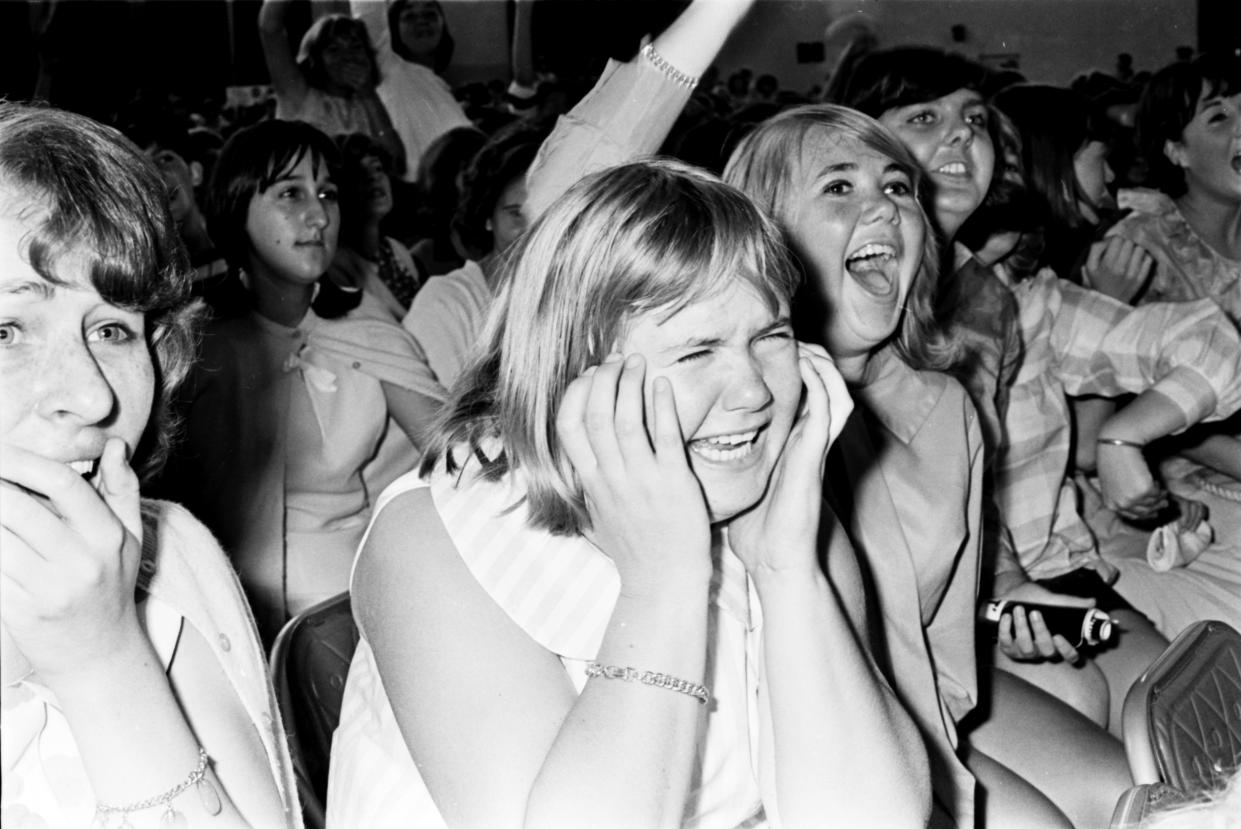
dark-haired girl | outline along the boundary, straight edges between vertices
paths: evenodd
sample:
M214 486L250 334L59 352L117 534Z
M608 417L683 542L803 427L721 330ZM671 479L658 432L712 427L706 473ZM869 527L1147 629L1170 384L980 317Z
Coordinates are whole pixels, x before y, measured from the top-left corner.
M213 323L207 330L202 357L189 383L186 444L177 469L182 498L218 536L239 570L265 637L271 639L288 616L346 588L350 560L369 516L374 493L368 492L361 470L374 455L390 419L418 446L420 428L433 413L439 388L422 372L417 345L397 324L373 318L325 319L310 306L336 250L340 221L336 181L337 149L326 136L303 122L268 121L239 131L225 145L214 172L207 206L212 233L251 293L249 313Z

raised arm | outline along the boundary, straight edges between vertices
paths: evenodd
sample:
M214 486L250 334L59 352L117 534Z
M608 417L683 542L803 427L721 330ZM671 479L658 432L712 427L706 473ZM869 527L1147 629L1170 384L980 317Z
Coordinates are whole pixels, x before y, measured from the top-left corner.
M514 4L514 18L511 45L511 60L512 82L510 91L518 90L524 94L532 95L537 92L533 45L533 28L534 0L517 0Z
M277 98L288 100L295 110L308 92L308 84L296 62L287 27L286 15L290 0L263 0L258 16L259 37L274 92Z
M626 64L610 64L591 92L559 121L527 173L527 198L523 210L531 222L562 193L584 175L655 153L663 143L690 96L693 88L682 79L699 77L712 63L733 28L743 19L755 0L694 0L680 16L650 44L662 65L640 53Z

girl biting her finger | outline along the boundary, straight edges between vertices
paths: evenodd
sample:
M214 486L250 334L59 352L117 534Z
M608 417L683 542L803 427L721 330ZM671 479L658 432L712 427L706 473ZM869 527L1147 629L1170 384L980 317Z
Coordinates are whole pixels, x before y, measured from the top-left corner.
M139 478L159 468L171 435L167 402L192 360L196 309L188 304L192 270L176 233L159 174L142 153L114 131L79 115L0 102L0 373L5 391L0 417L0 656L3 662L3 822L61 826L112 825L300 825L289 757L254 624L233 572L210 532L176 504L142 499Z

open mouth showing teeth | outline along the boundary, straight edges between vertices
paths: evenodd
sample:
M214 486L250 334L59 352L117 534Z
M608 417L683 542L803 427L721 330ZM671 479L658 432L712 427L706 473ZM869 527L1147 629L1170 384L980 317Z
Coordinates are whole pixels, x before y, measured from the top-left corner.
M93 478L98 465L98 459L90 460L68 461L67 465L76 473L85 478Z
M743 459L754 453L757 448L757 439L761 430L756 430L709 437L691 441L689 447L691 451L707 460L714 462L729 462Z
M897 249L890 244L868 243L848 256L845 261L845 266L850 275L867 290L876 294L885 295L894 290L897 283Z
M967 174L967 168L965 164L961 162L951 162L940 167L936 172L947 175L963 176Z

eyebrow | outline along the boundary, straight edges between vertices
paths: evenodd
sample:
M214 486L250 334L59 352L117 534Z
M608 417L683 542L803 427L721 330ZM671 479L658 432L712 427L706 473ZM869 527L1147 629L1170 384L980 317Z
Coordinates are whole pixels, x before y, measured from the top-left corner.
M30 279L0 282L0 295L11 295L36 294L39 299L45 300L50 298L55 293L55 287L46 281Z
M834 173L845 171L854 171L858 169L858 165L854 162L839 162L841 163L831 164L826 166L820 170L816 177L819 178ZM886 164L883 169L883 173L898 172L908 175L909 171L906 166L893 160Z
M855 162L849 161L826 165L820 169L816 177L822 177L833 173L857 170L858 166Z
M662 349L661 353L685 349L706 348L719 346L725 342L725 338L717 337L702 337L688 340ZM778 329L791 326L791 319L786 315L774 320L769 324L752 333L751 339L763 336Z

